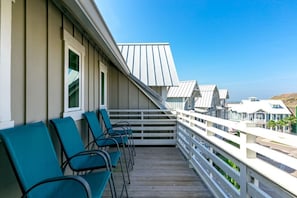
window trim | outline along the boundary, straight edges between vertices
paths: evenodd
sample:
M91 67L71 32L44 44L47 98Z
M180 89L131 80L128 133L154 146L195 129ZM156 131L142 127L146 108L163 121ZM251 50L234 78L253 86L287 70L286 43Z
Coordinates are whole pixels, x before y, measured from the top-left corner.
M108 73L107 66L101 62L100 64L99 79L100 77L99 83L100 81L100 108L107 108L108 102L107 97L108 99L107 94L108 94L107 90L107 86L108 80L107 82L108 77ZM101 74L104 73L104 78L105 76L104 81L104 104L102 104L102 85L101 81L102 83Z
M63 117L71 116L74 120L77 120L82 119L82 113L84 113L84 64L85 50L84 46L77 41L73 36L64 29L63 31L64 49L64 108ZM80 73L79 80L79 107L71 108L69 108L68 81L69 56L69 50L73 51L74 52L78 55L79 55L79 69Z
M12 89L11 84L11 53L12 42L11 44L12 36L12 5L15 1L13 0L1 1L0 4L0 34L0 90L1 94L0 107L0 129L10 128L14 126L14 120L12 120L11 96Z

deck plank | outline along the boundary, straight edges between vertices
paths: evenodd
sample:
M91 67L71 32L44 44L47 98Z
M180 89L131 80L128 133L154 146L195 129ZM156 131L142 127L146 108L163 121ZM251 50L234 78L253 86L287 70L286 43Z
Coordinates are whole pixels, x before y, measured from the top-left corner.
M180 197L185 198L192 198L196 197L203 198L210 198L214 197L198 175L191 169L178 149L174 147L136 147L137 156L135 158L135 164L133 170L130 172L131 182L128 186L129 197L138 198L152 198L156 197L163 198L170 198L168 197L176 198ZM120 179L116 176L116 180Z

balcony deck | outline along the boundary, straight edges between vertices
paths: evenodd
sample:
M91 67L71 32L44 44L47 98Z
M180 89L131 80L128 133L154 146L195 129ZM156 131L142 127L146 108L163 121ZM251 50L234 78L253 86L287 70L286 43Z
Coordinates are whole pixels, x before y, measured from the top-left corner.
M289 198L297 196L296 184L297 160L294 154L296 148L297 136L252 126L247 123L239 123L193 112L177 110L175 113L168 110L135 110L116 109L108 111L113 123L128 121L134 133L136 145L165 145L178 146L179 150L173 147L138 147L139 151L136 161L135 169L132 173L132 183L129 187L131 197L205 197L209 196L224 197L285 197ZM200 175L211 191L208 192L198 176L188 181L189 172L196 173L188 168L189 164ZM176 156L180 156L180 161L176 162ZM165 149L173 149L172 154ZM265 140L263 145L258 139ZM266 145L268 143L274 143L274 146ZM187 156L187 160L183 160L183 155ZM283 152L288 147L290 152Z
M174 198L181 197L185 197L189 198L194 197L202 197L209 198L214 197L210 191L203 182L201 178L191 169L178 148L174 147L136 147L137 151L134 168L131 172L131 182L128 186L129 197L138 198L145 197L149 198L154 197L170 197Z

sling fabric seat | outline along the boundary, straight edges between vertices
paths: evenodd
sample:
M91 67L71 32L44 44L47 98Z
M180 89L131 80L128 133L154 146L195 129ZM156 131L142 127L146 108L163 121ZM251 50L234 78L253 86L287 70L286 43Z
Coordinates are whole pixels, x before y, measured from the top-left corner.
M111 176L111 171L106 171L98 172L80 176L64 176L59 164L53 145L46 126L43 122L37 122L0 131L0 135L3 141L10 160L12 164L22 192L24 197L62 197L73 197L77 198L88 197L102 197L105 189Z
M106 134L103 133L102 128L95 112L91 111L92 112L85 112L83 115L87 122L92 135L94 140L91 144L94 143L99 147L113 146L114 145L117 143L117 144L122 145L124 157L126 168L128 179L129 184L130 182L129 168L128 164L132 163L130 158L129 162L128 162L125 150L125 144L126 144L128 140L126 136L122 136L109 138L106 137Z
M133 155L136 155L136 153L134 141L133 132L130 126L129 122L123 121L115 123L117 124L112 125L107 111L105 108L103 108L99 110L100 114L105 125L105 127L110 136L116 136L120 135L122 136L124 135L128 137L129 139L129 146L133 147L132 148L131 153L132 151ZM133 164L134 162L134 158L132 158Z
M120 164L121 169L123 178L123 186L121 194L123 194L124 188L128 197L128 194L125 182L121 160L121 152L119 151L111 152L107 153L106 151L100 150L86 150L83 143L78 130L74 121L71 117L66 117L64 118L59 118L51 120L63 148L63 150L67 159L64 164L63 168L69 165L71 169L78 172L82 171L86 171L103 168L109 166L110 170ZM109 165L104 161L104 157L110 160ZM113 186L114 192L116 192L114 184ZM113 181L113 176L111 178ZM101 157L103 154L103 158Z

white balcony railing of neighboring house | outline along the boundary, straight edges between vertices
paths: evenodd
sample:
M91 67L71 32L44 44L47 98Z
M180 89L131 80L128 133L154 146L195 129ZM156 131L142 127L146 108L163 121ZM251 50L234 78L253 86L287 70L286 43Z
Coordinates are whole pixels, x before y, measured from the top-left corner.
M296 144L297 140L297 136L271 131L266 129L248 126L243 124L188 111L177 110L174 116L171 111L165 110L110 110L110 115L113 123L120 121L129 121L134 132L135 142L138 145L176 145L185 156L188 161L190 166L198 173L208 186L211 191L218 197L297 197L297 177L291 174L297 170L297 159L283 152L269 148L269 141L275 145L284 146L297 150ZM264 145L259 143L260 140L268 143Z

